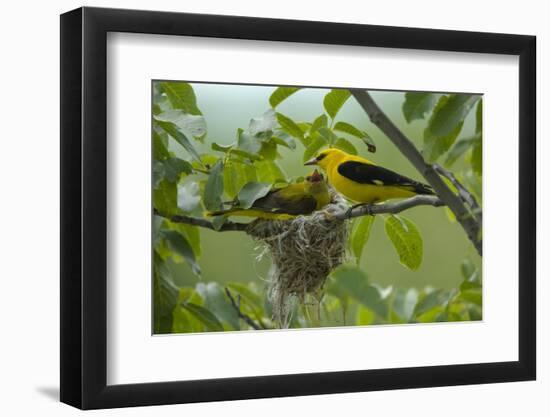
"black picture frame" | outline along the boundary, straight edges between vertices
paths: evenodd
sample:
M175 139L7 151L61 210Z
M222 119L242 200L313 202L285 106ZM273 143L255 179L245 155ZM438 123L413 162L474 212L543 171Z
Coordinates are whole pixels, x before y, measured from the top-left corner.
M88 409L336 393L533 380L536 376L536 148L535 142L536 125L536 38L532 36L303 21L146 11L93 8L84 7L61 15L61 364L61 401L79 408ZM507 362L264 376L107 386L107 304L107 178L106 41L108 32L120 32L311 43L514 55L519 56L519 271L519 361Z

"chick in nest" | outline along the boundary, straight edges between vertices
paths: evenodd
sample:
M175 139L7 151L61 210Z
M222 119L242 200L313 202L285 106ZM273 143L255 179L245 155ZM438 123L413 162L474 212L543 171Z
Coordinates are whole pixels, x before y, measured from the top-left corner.
M234 207L226 210L222 210L208 213L207 216L242 216L270 220L290 220L295 218L300 215L307 215L326 206L331 200L328 186L322 174L315 170L312 174L306 177L303 181L281 187L274 187L264 196L256 200L250 208L246 208Z

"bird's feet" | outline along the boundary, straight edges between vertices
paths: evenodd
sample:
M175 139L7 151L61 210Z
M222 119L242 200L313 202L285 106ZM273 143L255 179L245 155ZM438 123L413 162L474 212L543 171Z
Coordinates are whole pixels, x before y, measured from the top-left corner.
M360 207L364 207L364 213L362 214L368 215L372 215L372 211L371 209L372 205L369 203L360 203L352 206L347 210L346 215L347 218L351 218L353 210Z

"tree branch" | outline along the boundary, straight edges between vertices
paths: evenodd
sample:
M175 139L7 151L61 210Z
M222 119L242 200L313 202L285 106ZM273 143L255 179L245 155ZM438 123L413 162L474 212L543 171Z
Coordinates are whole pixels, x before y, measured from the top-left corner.
M258 324L251 318L240 310L240 298L239 294L236 301L231 293L227 287L225 287L225 292L231 303L231 304L236 311L239 317L244 321L251 327L256 330L261 330L265 328Z
M434 164L433 167L438 173L446 178L454 185L458 192L460 197L470 208L472 212L480 224L482 224L482 210L477 201L474 195L467 190L458 180L453 173L447 170L438 164Z
M335 213L332 217L336 219L343 220L367 215L388 214L396 214L413 207L427 205L437 207L445 205L437 196L422 195L418 195L413 197L395 202L391 202L382 204L360 205L354 207L348 210Z
M209 221L205 219L192 217L183 215L167 215L162 213L155 208L154 210L154 214L167 219L174 223L182 223L201 227L209 229L215 231L246 231L248 225L243 223L239 223L227 221L218 229L215 228L213 224Z
M381 130L413 165L433 188L443 203L449 207L462 227L480 255L482 254L481 226L476 219L464 204L461 198L454 193L445 183L432 166L425 161L421 153L417 150L415 146L394 124L379 107L367 91L356 89L350 89L351 93L369 117L372 122Z

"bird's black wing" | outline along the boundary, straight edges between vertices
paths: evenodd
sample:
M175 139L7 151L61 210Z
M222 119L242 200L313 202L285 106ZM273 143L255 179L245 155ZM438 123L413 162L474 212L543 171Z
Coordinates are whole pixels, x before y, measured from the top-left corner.
M376 165L364 163L359 161L348 161L341 163L338 167L339 174L355 182L362 184L366 184L382 186L397 186L409 188L417 194L434 194L431 187L394 172L390 170Z
M304 195L291 199L286 198L279 193L280 189L276 189L271 191L265 196L255 201L253 205L253 208L268 210L275 213L284 213L293 215L308 214L312 213L317 208L317 201L312 195Z

